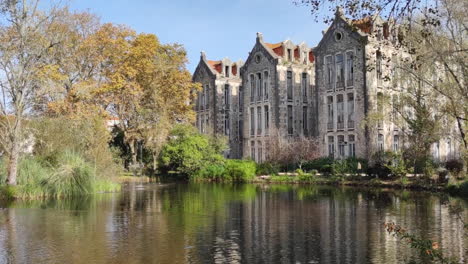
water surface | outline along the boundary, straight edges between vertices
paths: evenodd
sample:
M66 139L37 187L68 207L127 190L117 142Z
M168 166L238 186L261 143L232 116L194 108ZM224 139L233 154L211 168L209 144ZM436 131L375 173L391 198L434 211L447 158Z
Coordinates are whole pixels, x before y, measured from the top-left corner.
M466 263L468 258L468 239L459 215L452 214L448 205L457 203L467 208L466 202L443 195L437 195L420 192L308 186L262 185L169 184L128 185L121 193L97 195L93 197L72 200L21 202L9 204L7 210L0 210L0 263L231 263L401 263L418 256L408 246L386 232L383 226L384 222L395 222L403 226L410 232L424 238L438 241L446 254ZM466 210L460 217L467 218Z

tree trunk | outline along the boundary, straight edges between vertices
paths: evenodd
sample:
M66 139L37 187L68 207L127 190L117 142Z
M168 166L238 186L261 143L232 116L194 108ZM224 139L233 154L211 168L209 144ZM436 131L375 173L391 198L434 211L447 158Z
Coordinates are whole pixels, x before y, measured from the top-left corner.
M153 173L156 174L157 164L157 155L154 153L152 154L153 158Z
M18 126L19 128L19 124L17 124L14 135L13 136L12 145L9 157L8 170L8 174L6 183L9 185L17 185L17 171L18 163L20 148L19 143L20 137L18 133L15 133L19 131Z
M130 150L131 151L132 165L136 165L137 163L137 155L135 147L135 139L131 139L129 142Z

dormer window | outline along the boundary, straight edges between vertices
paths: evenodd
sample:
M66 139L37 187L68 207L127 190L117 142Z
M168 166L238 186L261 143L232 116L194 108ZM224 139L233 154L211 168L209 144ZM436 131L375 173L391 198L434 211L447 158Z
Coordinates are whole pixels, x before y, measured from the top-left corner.
M288 57L288 61L292 61L292 50L291 49L287 49Z
M308 59L307 52L303 52L303 64L307 64Z
M229 69L230 67L229 66L225 66L225 76L228 77L230 76Z

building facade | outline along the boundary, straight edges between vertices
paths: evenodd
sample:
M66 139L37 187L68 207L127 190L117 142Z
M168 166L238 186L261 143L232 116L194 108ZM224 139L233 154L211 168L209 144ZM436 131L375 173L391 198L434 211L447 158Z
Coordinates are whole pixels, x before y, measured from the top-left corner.
M243 137L243 157L249 157L259 162L265 161L269 152L268 143L270 137L277 136L288 138L303 136L307 137L315 135L314 130L317 127L312 117L316 116L314 100L315 96L314 77L314 60L311 49L304 43L297 45L288 40L274 44L264 42L262 34L258 33L256 42L241 70L243 93L243 115L244 124L242 133Z
M395 48L399 41L398 28L392 21L385 21L378 17L369 17L359 20L351 20L346 18L341 10L337 9L334 20L316 47L310 48L304 43L297 45L288 40L273 44L265 42L261 33L257 33L256 41L245 63L233 63L227 59L220 61L207 61L203 54L193 77L194 81L202 83L204 88L199 94L195 107L197 114L197 126L204 134L210 131L228 136L230 144L230 158L251 158L258 162L268 159L268 139L275 135L289 140L300 137L314 138L318 141L322 156L327 156L337 159L356 157L371 159L373 153L380 151L398 151L404 144L404 127L399 127L392 103L397 100L401 88L392 79L396 74L398 61L409 55ZM456 157L456 142L448 137L433 145L433 157L442 160ZM207 126L213 126L213 130L209 130Z
M233 62L227 58L217 61L207 60L204 52L202 51L199 63L193 75L193 81L202 84L202 90L198 92L197 100L194 105L196 113L196 126L201 133L219 135L224 135L228 138L229 148L224 155L229 158L242 158L242 138L240 132L242 129L242 107L240 94L242 81L240 77L240 68L243 64L243 61Z

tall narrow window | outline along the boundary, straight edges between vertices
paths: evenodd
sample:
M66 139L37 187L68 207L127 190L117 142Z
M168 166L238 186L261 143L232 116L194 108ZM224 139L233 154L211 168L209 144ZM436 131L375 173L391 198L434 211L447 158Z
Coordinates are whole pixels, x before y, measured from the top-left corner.
M377 112L379 115L377 123L378 128L381 129L383 128L383 121L384 115L383 108L384 98L383 94L379 92L378 94L377 92Z
M264 106L265 122L265 134L268 135L269 133L270 120L269 113L269 106Z
M241 86L239 86L238 100L239 108L239 112L243 112L243 87Z
M308 56L307 52L303 52L303 64L307 64L308 60Z
M329 157L334 158L335 149L334 138L333 136L328 136L328 153Z
M293 128L293 109L292 105L288 105L287 110L288 119L287 120L288 134L291 135L292 135L294 131Z
M207 110L209 107L210 102L210 98L209 93L210 95L210 90L209 85L206 85L205 90L206 95L205 96L205 106Z
M347 60L346 65L347 63L347 70L346 68L347 75L346 82L348 87L351 86L353 86L354 74L354 53L352 52L348 52L347 55Z
M339 157L344 157L345 155L345 146L344 135L339 135L338 138L338 151Z
M263 161L262 152L263 154L262 143L263 142L259 141L257 143L258 147L258 151L257 151L258 153L257 158L257 162L261 163Z
M332 56L327 56L325 60L326 66L326 81L327 87L329 90L333 88L333 67Z
M342 94L338 94L340 95L337 95L337 129L341 130L344 129L344 99Z
M338 54L335 58L336 64L336 86L337 88L341 88L344 87L344 69L343 60L343 56L342 54Z
M225 76L228 77L230 76L229 70L229 66L225 66Z
M254 102L255 98L255 77L252 73L250 76L250 101L251 103Z
M257 73L257 99L258 101L262 100L263 89L262 86L263 86L262 75L261 73Z
M377 51L376 54L376 68L377 84L379 87L382 83L382 55L380 51Z
M251 156L252 160L256 160L255 149L255 141L251 141Z
M292 50L291 49L287 49L288 57L288 61L292 61Z
M205 133L205 121L203 115L200 121L201 125L200 123L200 129L201 133Z
M347 96L347 109L348 119L348 123L347 125L348 129L354 129L355 125L354 116L355 109L354 98L354 94L352 93L348 93Z
M240 141L244 140L243 139L243 120L238 120L238 128L239 126L238 132L239 132L238 136Z
M303 102L307 102L308 91L307 74L308 73L302 73L302 79L301 83L302 89Z
M292 71L287 71L287 99L288 101L292 101L293 99L293 86Z
M269 75L268 71L265 71L264 74L264 86L263 84L264 92L264 96L265 100L267 100L269 96Z
M228 108L229 110L230 100L230 87L227 83L224 88L224 102L227 110Z
M309 107L305 106L303 108L303 130L304 136L308 136L308 108Z
M395 93L393 96L392 94L392 120L395 122L398 118L399 106L398 97Z
M257 107L257 135L261 135L262 133L262 109L261 107Z
M226 113L225 116L224 125L225 131L224 131L226 136L229 136L230 134L230 120L229 113Z
M439 142L436 142L434 145L434 156L435 160L438 160L436 161L440 160L440 146Z
M398 152L399 150L399 135L394 135L393 140L393 150L394 152Z
M355 140L355 136L353 135L349 135L348 138L348 155L351 157L355 157L356 155Z
M251 107L250 110L250 135L253 136L255 135L255 113L254 109L256 108Z
M327 125L327 129L329 130L333 130L334 128L334 118L333 101L333 96L328 96L327 99L327 118L328 116Z
M384 143L384 135L382 134L378 134L378 147L380 151L384 151L385 148Z

